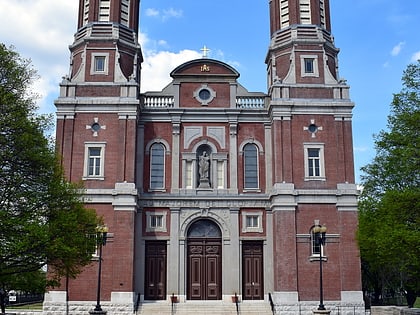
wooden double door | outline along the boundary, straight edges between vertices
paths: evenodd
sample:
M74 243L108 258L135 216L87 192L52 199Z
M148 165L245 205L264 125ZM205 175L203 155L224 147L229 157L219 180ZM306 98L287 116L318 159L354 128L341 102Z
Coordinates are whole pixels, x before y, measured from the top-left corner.
M221 282L222 276L222 252L221 239L217 238L197 238L197 239L188 239L188 252L187 281L188 285L187 292L187 298L191 300L218 300L222 298L222 287Z
M251 242L244 242L242 246L242 267L243 273L242 278L243 288L243 299L248 300L259 300L264 298L263 271L263 246L262 242Z

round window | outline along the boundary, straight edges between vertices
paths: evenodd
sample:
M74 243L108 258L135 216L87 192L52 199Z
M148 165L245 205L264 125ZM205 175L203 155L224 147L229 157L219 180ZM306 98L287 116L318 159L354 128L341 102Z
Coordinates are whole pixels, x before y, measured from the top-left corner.
M91 129L96 132L100 130L101 128L100 124L96 122L91 125Z
M211 95L210 91L207 89L201 89L198 94L199 98L203 100L207 100L210 99Z
M308 130L312 133L316 132L318 129L318 127L314 124L312 124L308 126Z

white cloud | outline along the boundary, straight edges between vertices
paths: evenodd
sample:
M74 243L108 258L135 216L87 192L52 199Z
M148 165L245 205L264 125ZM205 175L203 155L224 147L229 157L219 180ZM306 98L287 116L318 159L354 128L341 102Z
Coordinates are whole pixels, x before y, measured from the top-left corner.
M419 51L415 53L414 53L411 59L412 62L416 62L416 61L420 60L420 51Z
M157 10L159 9L151 8L147 8L145 11L146 16L151 17L157 17L162 19L162 21L165 21L171 18L179 18L183 16L183 11L172 8L166 9L162 11Z
M74 40L73 36L77 29L77 19L78 1L36 0L27 1L7 0L1 0L2 9L0 11L0 39L7 46L13 45L18 53L25 58L30 58L34 67L38 72L41 78L33 84L33 91L40 96L38 104L42 113L56 112L53 102L58 96L59 90L59 83L64 75L67 75L69 71L70 55L68 47ZM175 52L168 51L168 43L162 39L151 39L144 33L140 33L139 38L144 56L144 61L142 65L142 78L141 87L142 91L158 91L165 87L171 80L169 74L174 68L183 63L190 60L201 58L200 51L186 50ZM180 18L183 14L182 10L171 9L160 12L154 9L147 9L146 14L164 19L173 18ZM166 51L161 51L163 47Z
M37 101L41 112L52 112L55 110L52 100L56 97L51 97L51 93L57 95L58 91L58 84L61 80L61 77L68 72L69 66L69 55L68 45L72 43L73 39L73 35L76 31L77 23L76 25L78 1L34 0L28 1L2 0L0 14L0 37L2 42L7 46L13 45L15 49L22 57L31 59L33 67L37 70L41 78L33 84L33 91L42 97Z
M159 11L157 9L151 8L147 8L145 11L146 16L159 16Z
M165 20L172 17L177 18L179 18L183 16L183 12L182 10L178 10L171 8L170 8L163 11L163 19Z
M402 49L405 44L405 42L401 42L399 43L395 46L393 48L391 52L391 55L394 56L398 56L400 53Z
M166 51L153 52L149 53L144 56L145 60L142 65L142 77L141 88L142 92L149 91L159 91L161 90L172 81L169 75L171 71L184 62L195 59L200 58L201 54L195 51L189 50L183 50L177 53Z

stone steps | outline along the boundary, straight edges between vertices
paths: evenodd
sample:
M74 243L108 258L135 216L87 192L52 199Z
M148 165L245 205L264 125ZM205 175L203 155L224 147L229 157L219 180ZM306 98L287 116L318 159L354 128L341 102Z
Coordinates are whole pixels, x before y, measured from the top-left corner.
M171 304L167 302L146 303L139 305L138 315L214 315L256 315L254 314L263 315L273 315L269 303L262 301L243 301L238 304L238 312L235 303L231 303L220 301L189 301L181 303L173 303L173 309Z

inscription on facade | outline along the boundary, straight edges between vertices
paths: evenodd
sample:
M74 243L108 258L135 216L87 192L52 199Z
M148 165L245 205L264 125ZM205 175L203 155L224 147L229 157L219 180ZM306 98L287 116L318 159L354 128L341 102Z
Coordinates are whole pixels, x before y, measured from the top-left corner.
M264 208L269 206L269 202L264 200L144 200L144 199L139 202L141 207L167 207L190 208L229 208L234 207L238 208L242 207L259 208L264 207Z

